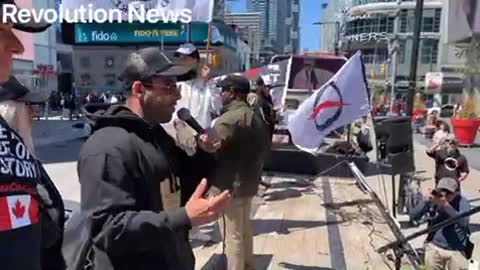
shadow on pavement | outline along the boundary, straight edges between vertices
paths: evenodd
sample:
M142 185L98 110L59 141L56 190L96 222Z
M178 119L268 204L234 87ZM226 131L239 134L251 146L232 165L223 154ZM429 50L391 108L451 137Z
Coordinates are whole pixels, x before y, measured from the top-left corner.
M326 267L308 266L293 264L291 264L286 262L282 262L277 265L286 269L295 270L335 270L332 268Z
M42 146L36 147L35 152L36 156L43 164L47 164L69 162L74 162L78 161L80 149L85 140L84 138L74 140Z

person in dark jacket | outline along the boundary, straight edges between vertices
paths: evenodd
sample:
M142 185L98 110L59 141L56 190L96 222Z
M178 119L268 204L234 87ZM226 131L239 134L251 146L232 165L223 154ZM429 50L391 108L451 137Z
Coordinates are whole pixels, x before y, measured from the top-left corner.
M250 211L253 197L257 194L258 187L262 178L263 165L269 149L270 135L267 127L258 114L254 113L246 101L247 95L250 91L249 81L243 76L230 75L217 85L222 89L222 98L224 110L221 116L215 121L214 128L223 145L216 153L217 165L211 177L212 190L214 194L220 190L233 190L233 199L232 204L225 212L226 230L224 237L226 241L226 253L229 270L255 269L255 263L253 253L253 227L250 220Z
M444 177L448 177L456 179L459 183L459 189L461 183L466 179L469 174L469 167L468 162L465 156L461 154L458 148L458 141L452 133L444 139L433 145L426 150L427 155L435 160L435 183L437 184L440 179Z
M185 232L192 227L214 221L228 204L230 196L228 191L208 200L203 198L208 184L203 179L184 208L163 209L160 186L163 181L170 181L175 184L178 178L189 172L192 163L201 161L203 155L216 151L207 135L200 135L198 143L201 150L195 156L189 157L175 145L174 141L166 132L160 124L170 121L177 101L180 98L175 79L189 71L185 67L169 63L158 48L146 48L130 54L124 72L119 76L129 91L126 105L97 104L95 108L87 105L86 114L93 132L81 149L78 170L81 187L81 208L88 220L88 230L93 240L94 269L134 269L139 270L152 269L193 270L195 260Z
M12 30L34 33L44 31L50 25L32 22L24 23L12 23L0 20L0 192L0 269L5 270L58 270L65 269L65 263L61 252L64 224L64 208L62 199L58 191L34 153L31 130L33 122L33 115L32 104L41 104L47 100L48 94L32 92L11 75L13 54L23 54L24 47ZM0 18L5 4L14 4L14 0L0 0Z
M247 102L255 112L259 114L267 126L270 132L270 136L272 139L275 128L276 121L275 118L275 113L272 99L268 91L268 86L264 82L264 80L260 77L256 81L257 90L254 94L253 92L247 95Z
M468 268L467 253L470 230L469 229L469 218L465 217L460 219L455 223L433 232L429 233L426 240L425 261L426 269L438 269L461 270ZM430 227L470 210L470 206L466 198L457 192L458 186L458 180L451 178L442 178L438 183L436 189L426 196L426 200L420 202L410 214L411 221L417 221L428 215L429 220L428 225Z

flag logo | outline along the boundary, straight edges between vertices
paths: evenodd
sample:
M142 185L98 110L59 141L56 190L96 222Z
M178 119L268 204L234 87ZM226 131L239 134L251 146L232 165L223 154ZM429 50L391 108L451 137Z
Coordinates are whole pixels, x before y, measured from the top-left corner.
M30 195L13 195L9 196L0 197L0 231L8 231L38 223L38 204L36 200Z
M293 142L298 148L313 154L318 153L323 140L330 132L353 122L370 112L370 108L367 85L365 80L364 67L361 57L361 53L359 51L344 64L330 80L317 90L309 97L303 101L295 112L288 117L288 130L291 136Z
M331 82L325 85L317 92L313 107L314 109L311 118L315 123L316 127L318 131L323 131L330 127L341 115L343 111L343 107L351 104L344 103L342 94L335 82L331 81ZM337 97L326 99L323 98L325 92L331 90L327 88L332 88L336 96ZM325 117L318 117L322 113L328 109L330 111L334 109L335 110L332 116L325 115Z

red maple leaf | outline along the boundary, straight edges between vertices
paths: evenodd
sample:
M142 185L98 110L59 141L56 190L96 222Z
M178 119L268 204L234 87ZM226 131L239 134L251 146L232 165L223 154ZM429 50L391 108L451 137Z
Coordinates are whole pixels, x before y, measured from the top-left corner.
M350 104L340 102L338 101L330 101L326 100L328 101L323 102L316 107L312 115L311 116L312 119L315 119L322 110L326 108L337 107L348 105Z
M25 213L25 205L24 207L18 199L17 200L13 209L12 207L12 211L16 218L18 219L23 217Z

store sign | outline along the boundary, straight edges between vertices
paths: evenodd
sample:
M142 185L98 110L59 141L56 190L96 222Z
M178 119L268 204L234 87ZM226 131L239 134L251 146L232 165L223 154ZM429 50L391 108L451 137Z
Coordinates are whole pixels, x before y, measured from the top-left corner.
M351 42L366 43L373 42L388 41L389 39L388 33L384 32L378 33L371 32L373 33L364 33L348 36L346 37L347 41Z
M160 43L177 45L186 42L188 38L188 33L184 24L172 23L160 23L156 24L142 23L134 23L96 24L75 24L75 43L84 45L91 44L118 45L116 44L149 43L161 44ZM196 22L191 24L191 43L206 43L208 36L208 23ZM219 31L216 26L213 26L212 43L220 42L234 48L237 46L237 36L224 31Z
M425 92L430 94L435 93L440 93L443 83L443 73L439 72L427 72L425 76Z
M123 24L75 24L75 43L79 44L98 43L133 43L137 42L150 43L160 43L163 38L163 43L173 43L184 42L187 38L187 34L184 25L172 23L162 24L145 24L137 23L127 24L121 23ZM201 27L197 27L196 31L192 32L192 39L206 37L208 34L208 25L206 31L201 32Z

